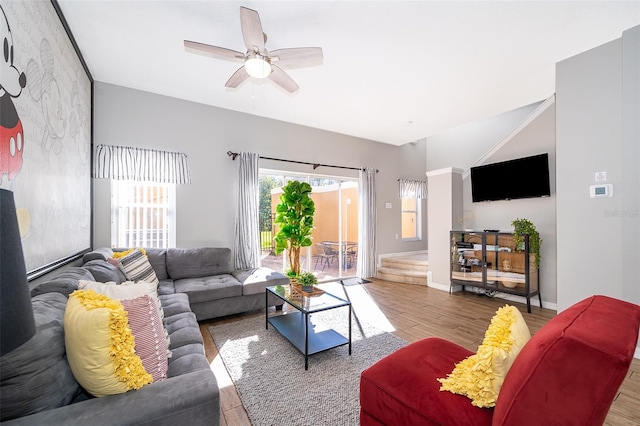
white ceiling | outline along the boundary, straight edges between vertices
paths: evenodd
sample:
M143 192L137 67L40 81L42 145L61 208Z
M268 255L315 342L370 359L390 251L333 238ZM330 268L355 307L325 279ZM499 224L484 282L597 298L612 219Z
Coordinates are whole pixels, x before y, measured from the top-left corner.
M270 118L397 145L423 138L465 123L485 118L549 97L555 90L555 62L621 37L622 31L640 24L640 1L326 1L133 1L57 0L95 80ZM245 52L240 26L239 7L243 5L259 12L264 32L268 35L267 49L314 46L323 47L325 61L321 66L287 71L301 89L290 95L269 81L249 80L235 90L223 86L239 64L186 53L182 41L189 39Z

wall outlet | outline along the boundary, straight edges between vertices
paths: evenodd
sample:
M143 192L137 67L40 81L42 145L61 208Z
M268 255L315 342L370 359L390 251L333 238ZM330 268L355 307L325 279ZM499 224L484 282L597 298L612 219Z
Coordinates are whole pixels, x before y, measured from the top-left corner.
M388 209L392 209L392 203L385 203L385 208Z

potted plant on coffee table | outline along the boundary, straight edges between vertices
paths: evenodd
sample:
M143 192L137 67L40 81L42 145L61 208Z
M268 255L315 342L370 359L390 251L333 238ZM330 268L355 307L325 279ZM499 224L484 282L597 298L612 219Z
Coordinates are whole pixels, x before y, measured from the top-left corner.
M301 286L302 291L309 292L313 292L313 287L317 282L317 277L313 273L309 272L303 272L297 278L298 282Z
M279 232L274 236L275 246L275 253L279 254L287 250L290 271L286 274L291 278L299 277L301 272L300 257L301 249L312 245L311 234L314 228L313 218L315 211L315 205L310 196L312 189L308 183L291 180L282 188L283 192L280 198L280 203L276 208L276 216L274 222L279 225Z

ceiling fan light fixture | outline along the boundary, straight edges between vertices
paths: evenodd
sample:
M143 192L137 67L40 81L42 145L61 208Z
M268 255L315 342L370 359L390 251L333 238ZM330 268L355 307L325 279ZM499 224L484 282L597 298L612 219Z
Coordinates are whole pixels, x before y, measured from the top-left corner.
M271 65L266 58L259 54L255 54L248 58L245 62L245 68L248 74L252 77L262 79L268 77L271 73L272 70Z

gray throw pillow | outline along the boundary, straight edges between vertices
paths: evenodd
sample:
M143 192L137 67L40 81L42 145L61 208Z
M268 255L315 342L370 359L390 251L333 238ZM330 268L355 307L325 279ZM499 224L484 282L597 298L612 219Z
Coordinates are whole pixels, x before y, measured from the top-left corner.
M83 267L90 271L96 282L104 283L112 281L118 284L126 280L126 278L122 271L116 266L104 260L92 260L92 261L85 263Z
M53 278L38 285L30 291L32 297L42 294L53 292L61 293L67 297L74 291L78 289L78 280L94 280L94 278L90 271L82 267L69 267L53 277Z

